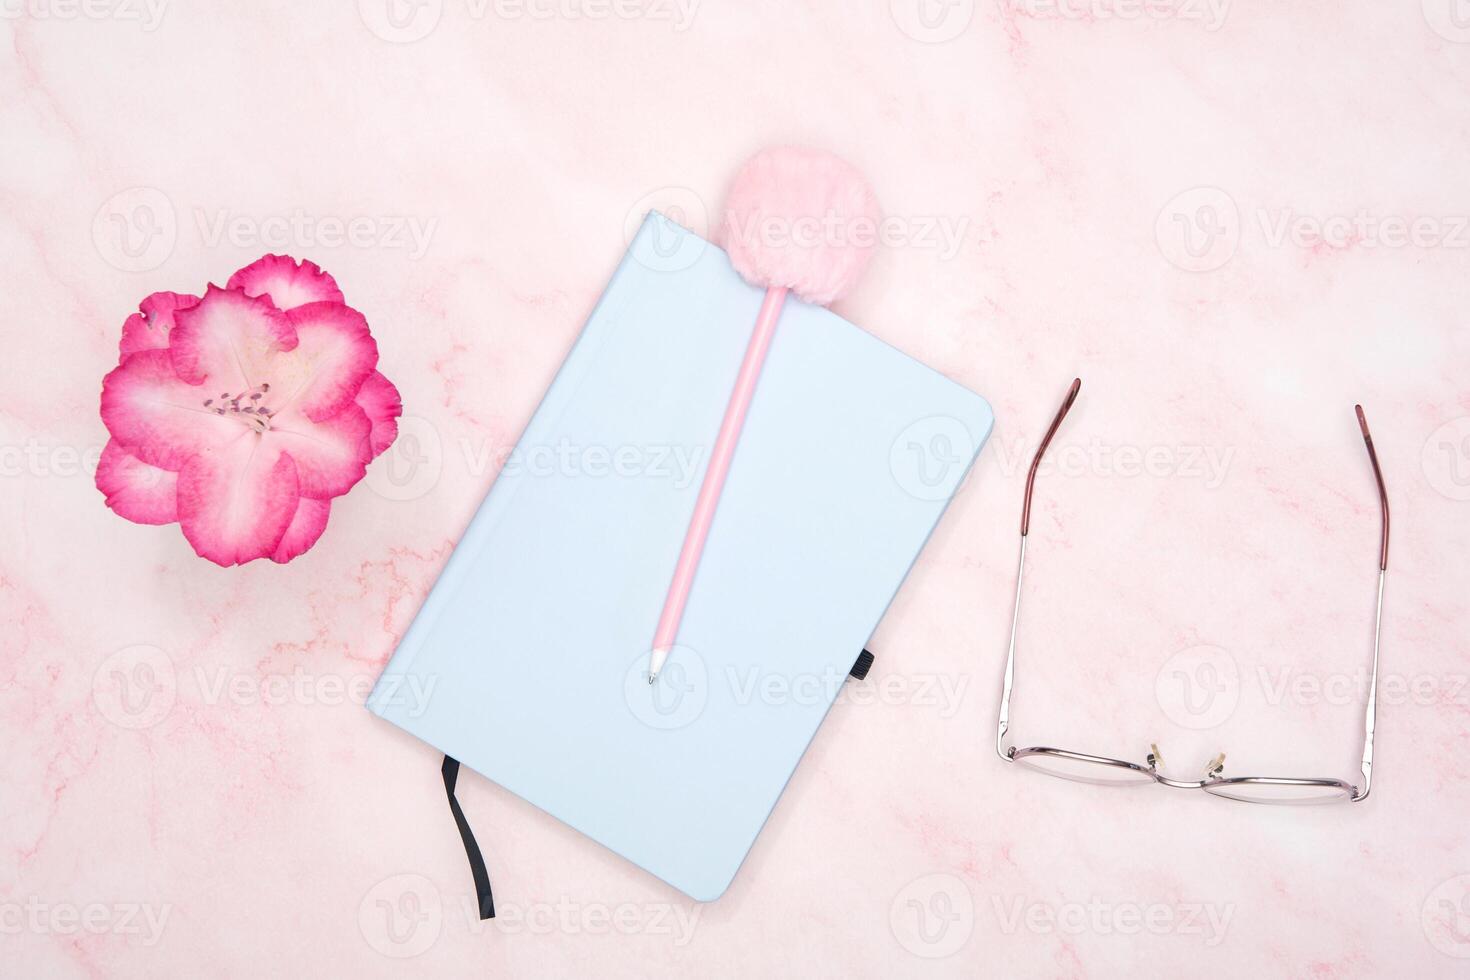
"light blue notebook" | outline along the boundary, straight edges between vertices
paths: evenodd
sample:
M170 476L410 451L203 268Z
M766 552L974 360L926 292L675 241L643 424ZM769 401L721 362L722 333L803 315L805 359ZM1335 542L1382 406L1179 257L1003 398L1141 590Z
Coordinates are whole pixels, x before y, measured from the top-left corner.
M992 427L992 411L983 399L822 308L790 298L777 329L699 567L674 651L656 686L645 680L651 641L709 455L763 295L739 278L722 250L655 213L647 217L582 333L367 702L370 709L701 902L719 898L734 877L846 677ZM404 696L429 688L427 704Z

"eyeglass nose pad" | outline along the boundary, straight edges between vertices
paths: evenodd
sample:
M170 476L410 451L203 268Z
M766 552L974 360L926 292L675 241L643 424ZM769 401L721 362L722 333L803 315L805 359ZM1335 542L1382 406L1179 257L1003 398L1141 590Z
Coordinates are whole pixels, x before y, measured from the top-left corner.
M1156 743L1150 743L1151 750L1146 759L1147 765L1151 771L1156 771L1164 765L1162 754Z
M1206 765L1205 779L1209 779L1217 777L1222 773L1224 768L1225 755L1222 751Z

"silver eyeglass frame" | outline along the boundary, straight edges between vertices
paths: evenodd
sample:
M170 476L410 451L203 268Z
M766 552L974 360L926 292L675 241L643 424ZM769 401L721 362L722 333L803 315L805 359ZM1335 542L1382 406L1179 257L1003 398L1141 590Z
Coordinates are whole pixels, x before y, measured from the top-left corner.
M1212 758L1200 779L1186 780L1173 779L1162 774L1163 759L1155 744L1143 764L1043 746L1019 748L1005 745L1010 721L1010 703L1014 686L1016 644L1029 522L1035 480L1042 457L1077 397L1082 382L1075 378L1040 444L1028 472L1022 516L1013 614L1000 703L996 742L997 753L1005 762L1024 763L1028 759L1106 767L1119 770L1118 780L1084 780L1122 785L1156 783L1178 789L1201 789L1214 795L1243 802L1267 804L1308 804L1359 802L1370 796L1383 602L1388 553L1390 516L1385 485L1362 405L1354 408L1373 471L1380 506L1381 522L1371 677L1365 709L1361 785L1329 777L1296 778L1255 776L1223 777L1225 754ZM1313 797L1265 799L1248 795L1248 787L1333 791ZM1047 774L1071 778L1053 770L1039 769Z

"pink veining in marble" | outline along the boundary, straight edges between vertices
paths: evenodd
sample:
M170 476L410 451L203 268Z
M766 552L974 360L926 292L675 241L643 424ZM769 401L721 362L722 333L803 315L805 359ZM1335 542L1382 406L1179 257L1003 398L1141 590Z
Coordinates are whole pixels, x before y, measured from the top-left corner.
M1455 2L1266 5L1229 0L899 0L859 5L739 5L687 0L373 0L336 4L16 0L0 19L0 246L7 292L0 313L0 974L19 977L339 975L538 976L1459 976L1470 963L1470 632L1465 555L1470 547L1470 202L1464 186L1470 22ZM736 166L775 142L827 146L867 174L889 218L871 270L837 311L992 400L996 433L870 645L880 656L868 681L845 690L727 897L702 908L484 780L465 774L459 795L481 835L503 915L482 925L431 751L359 706L569 347L644 210L656 206L707 233ZM198 559L180 536L120 521L104 507L90 474L106 440L95 406L123 321L141 295L196 288L271 250L322 263L367 317L406 408L398 440L334 511L319 544L291 564L222 569ZM1036 488L1012 730L1018 740L1141 758L1154 741L1181 772L1226 751L1228 772L1355 774L1374 585L1378 514L1351 406L1368 410L1394 509L1374 796L1359 806L1304 811L1252 808L1159 788L1109 791L1010 770L992 752L1026 463L1069 380L1085 384Z

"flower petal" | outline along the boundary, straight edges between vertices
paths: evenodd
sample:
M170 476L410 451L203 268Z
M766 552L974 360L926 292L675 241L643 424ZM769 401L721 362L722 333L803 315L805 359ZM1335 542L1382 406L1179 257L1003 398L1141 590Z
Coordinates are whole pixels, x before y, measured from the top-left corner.
M271 556L272 560L278 563L286 563L303 553L314 545L326 527L330 511L330 502L302 496L299 501L296 512L282 539Z
M352 402L343 411L328 419L316 423L298 412L272 418L270 431L265 437L295 459L302 496L325 499L344 494L364 476L367 464L372 458L370 446L371 424L362 408Z
M279 310L288 310L306 303L321 301L344 302L344 297L333 278L314 263L307 260L298 261L286 255L267 255L233 274L227 282L227 289L239 289L249 296L267 296Z
M119 346L120 355L124 356L143 350L164 348L168 346L170 333L175 323L175 314L177 310L191 307L199 302L199 298L195 296L164 291L151 294L140 303L140 313L131 315L125 323Z
M106 505L122 517L139 524L160 525L177 522L176 492L177 474L142 462L114 438L108 442L100 456L95 477L97 487L106 497Z
M266 437L237 426L239 437L190 458L178 473L178 511L181 528L198 555L223 566L243 563L274 554L292 521L300 499L295 463Z
M276 414L292 409L299 410L312 420L329 418L351 404L366 377L374 371L377 360L377 346L361 313L340 303L318 302L298 307L287 314L298 338L297 347L272 358L269 369L270 397L267 402Z
M204 387L187 384L176 375L169 350L146 350L130 355L104 379L101 401L101 416L111 435L145 463L177 472L189 457L211 446L227 441L247 431L238 421L216 414Z
M397 438L397 419L402 415L402 404L398 390L381 372L375 371L365 379L355 399L356 403L364 409L371 423L370 443L372 456L376 458Z
M176 311L175 325L170 335L169 349L178 377L192 384L208 384L212 394L239 393L269 379L269 366L280 353L293 350L297 345L296 332L290 321L267 300L251 298L239 291L226 290L210 285L198 305Z

